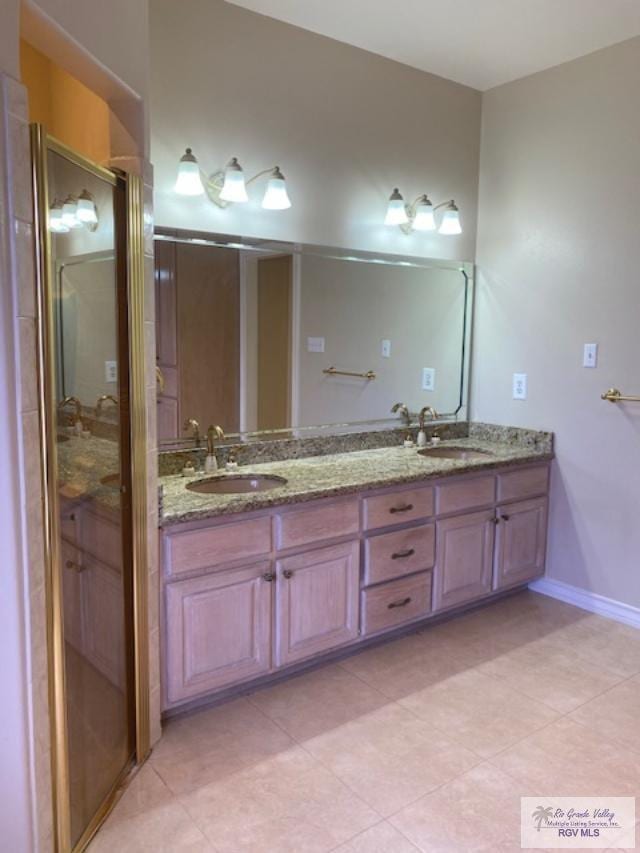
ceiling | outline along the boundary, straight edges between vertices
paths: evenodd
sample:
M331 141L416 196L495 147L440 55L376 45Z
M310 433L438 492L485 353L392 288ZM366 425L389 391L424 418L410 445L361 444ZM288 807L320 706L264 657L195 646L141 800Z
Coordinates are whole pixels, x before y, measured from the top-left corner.
M227 0L234 4L481 90L485 90L573 59L640 34L640 0L394 0L251 0Z

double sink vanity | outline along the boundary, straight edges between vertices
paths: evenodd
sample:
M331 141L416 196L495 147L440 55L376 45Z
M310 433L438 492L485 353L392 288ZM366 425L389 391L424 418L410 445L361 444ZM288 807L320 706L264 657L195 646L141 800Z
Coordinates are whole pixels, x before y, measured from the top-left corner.
M387 431L390 446L331 453L331 442L291 442L300 458L245 464L236 472L216 476L168 474L162 476L161 558L162 562L164 712L241 689L346 650L524 585L544 572L549 470L553 443L550 434L473 424L456 424L452 437L425 451L397 445L398 430Z

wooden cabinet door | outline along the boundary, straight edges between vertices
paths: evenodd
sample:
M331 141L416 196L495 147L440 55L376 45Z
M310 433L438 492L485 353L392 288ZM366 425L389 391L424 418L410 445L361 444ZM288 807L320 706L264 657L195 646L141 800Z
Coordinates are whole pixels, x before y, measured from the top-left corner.
M126 662L125 645L125 609L122 576L120 572L97 560L85 552L82 558L82 614L83 626L82 633L84 654L103 675L119 688L124 689L126 676L125 669Z
M436 566L434 572L433 589L433 607L434 611L448 608L483 596L491 591L494 538L495 538L495 516L494 509L480 512L471 513L437 522Z
M499 589L526 582L543 574L545 560L548 498L539 498L498 507L497 515L498 519L494 577L494 588Z
M271 638L272 590L270 562L262 562L252 566L211 573L203 577L171 583L166 586L166 681L168 703L173 704L233 683L249 679L269 671L271 664Z
M277 618L276 622L277 642L276 652L278 666L286 665L353 641L358 635L359 597L359 545L357 541L312 551L280 560L277 564Z

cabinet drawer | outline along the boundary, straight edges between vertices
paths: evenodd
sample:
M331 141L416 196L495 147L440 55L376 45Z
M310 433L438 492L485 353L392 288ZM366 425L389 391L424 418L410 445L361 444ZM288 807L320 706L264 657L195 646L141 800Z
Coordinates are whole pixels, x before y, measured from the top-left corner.
M432 516L434 512L433 490L430 486L409 490L403 490L364 499L364 527L369 530L380 527L388 526Z
M484 476L458 482L451 482L438 486L437 513L441 515L488 505L495 502L495 476Z
M394 581L384 585L362 591L363 634L368 635L409 622L427 615L431 609L431 573L428 572Z
M323 505L311 508L284 513L278 517L277 528L277 548L281 550L328 539L357 535L359 531L359 512L358 501L355 497L347 500L330 501Z
M396 531L372 537L365 541L365 584L374 584L419 571L432 568L435 557L435 526L431 524L414 528Z
M514 500L546 494L548 490L548 480L549 470L548 465L505 473L498 476L498 501Z
M167 571L171 576L176 576L199 569L212 568L218 565L268 554L272 549L271 517L263 517L246 521L167 535L165 556Z

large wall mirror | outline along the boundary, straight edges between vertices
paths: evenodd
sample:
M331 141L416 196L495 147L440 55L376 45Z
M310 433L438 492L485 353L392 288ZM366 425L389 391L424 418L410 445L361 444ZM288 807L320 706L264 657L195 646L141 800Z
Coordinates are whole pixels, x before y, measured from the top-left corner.
M398 423L390 408L400 401L414 413L429 405L444 419L466 418L468 346L472 301L472 265L370 254L166 230L156 233L157 362L161 386L158 398L158 433L162 445L174 445L191 436L194 419L203 434L210 424L221 426L227 436L241 433L247 439L312 434L316 431L380 428Z

